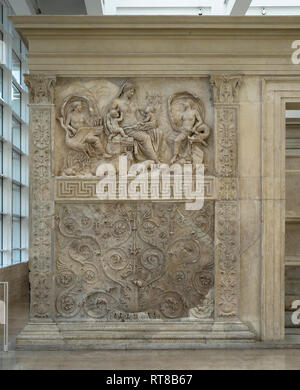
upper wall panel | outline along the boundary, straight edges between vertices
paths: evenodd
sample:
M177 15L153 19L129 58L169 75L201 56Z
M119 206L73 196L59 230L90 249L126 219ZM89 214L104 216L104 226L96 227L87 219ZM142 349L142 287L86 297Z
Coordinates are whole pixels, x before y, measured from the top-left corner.
M12 20L19 31L29 43L29 67L32 72L54 73L61 76L80 75L123 76L191 76L206 75L212 72L242 72L246 74L263 74L272 75L300 74L300 65L292 63L292 54L296 49L292 47L292 43L300 38L300 16L282 17L245 17L149 16L98 16L33 16L27 17L13 16Z

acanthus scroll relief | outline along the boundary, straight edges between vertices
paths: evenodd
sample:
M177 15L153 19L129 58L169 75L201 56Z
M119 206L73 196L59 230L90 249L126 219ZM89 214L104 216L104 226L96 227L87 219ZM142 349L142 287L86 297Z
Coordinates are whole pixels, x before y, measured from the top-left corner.
M118 157L122 154L127 155L130 164L139 162L149 165L153 163L190 163L195 164L203 163L212 170L212 144L210 140L212 113L209 103L209 93L208 82L199 81L198 89L189 79L190 90L185 89L187 82L178 85L178 81L171 87L164 81L141 82L133 80L120 82L116 84L107 80L100 80L92 84L82 81L75 82L67 88L63 88L64 82L57 90L57 135L56 149L62 149L64 156L56 167L56 176L82 176L87 177L94 176L97 166L102 162L111 163L117 167Z
M139 205L125 203L94 205L66 205L62 204L57 207L56 250L56 305L57 319L74 319L83 320L89 318L108 320L154 319L159 318L170 320L182 318L211 318L213 314L214 257L213 252L213 202L207 202L203 209L191 215L184 209L184 205L172 203L167 204L147 202Z

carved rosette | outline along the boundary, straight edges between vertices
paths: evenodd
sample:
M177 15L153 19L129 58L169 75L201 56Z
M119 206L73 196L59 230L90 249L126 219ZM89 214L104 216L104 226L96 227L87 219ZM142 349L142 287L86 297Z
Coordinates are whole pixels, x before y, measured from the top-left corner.
M30 99L30 143L31 147L30 152L30 180L31 214L30 263L31 305L31 318L40 319L49 319L51 316L52 288L52 231L54 207L51 186L51 128L54 114L53 107L53 91L55 83L55 78L49 76L37 75L25 75L25 82L29 89Z
M215 161L217 181L217 198L215 207L215 307L216 319L222 319L239 317L240 262L239 255L239 215L238 192L237 151L237 146L239 99L239 91L243 78L239 75L214 75L210 77L213 90L215 113Z

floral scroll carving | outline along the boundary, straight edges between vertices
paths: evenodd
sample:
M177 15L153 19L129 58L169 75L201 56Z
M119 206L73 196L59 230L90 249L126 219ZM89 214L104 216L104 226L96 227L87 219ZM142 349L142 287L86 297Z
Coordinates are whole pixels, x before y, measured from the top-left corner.
M184 204L146 202L142 204L123 204L119 203L96 205L69 205L61 204L57 206L56 245L57 250L56 271L56 306L57 319L69 319L84 320L91 318L107 320L136 319L140 318L151 319L160 318L170 320L181 318L197 318L189 315L189 309L197 306L206 307L206 317L211 318L213 311L213 301L205 296L213 286L213 202L207 202L204 208L192 216L184 210Z
M49 318L50 314L51 300L51 288L52 290L51 273L42 273L30 272L31 297L31 312L34 317L39 318Z
M215 108L216 150L215 156L217 179L217 199L215 207L215 263L216 267L215 302L216 318L230 318L239 316L239 282L240 278L239 271L239 217L238 192L237 151L238 117L238 104L239 92L242 81L242 77L238 75L217 75L211 77L211 83L213 88Z
M30 174L31 212L31 231L30 254L30 272L31 294L31 316L38 318L51 318L52 279L51 273L52 265L52 246L53 204L51 182L51 138L52 110L53 96L55 81L53 77L38 75L26 75L26 83L29 89L31 103L30 107L31 127L31 170Z
M31 132L32 136L31 169L31 192L33 199L31 214L32 221L31 226L32 241L31 242L31 269L35 271L48 271L51 266L51 214L53 214L53 207L51 199L51 163L50 140L51 112L48 108L40 107L31 108Z
M238 315L239 263L238 253L239 249L238 210L237 202L232 202L220 201L216 203L216 215L217 215L215 231L216 231L215 244L216 256L218 263L217 267L218 271L216 278L216 312L217 316L230 317L235 317Z
M222 178L224 177L219 177L218 180L218 187L217 191L219 200L233 200L237 199L238 193L237 183L237 179L232 177L228 178L229 177Z
M219 176L224 177L236 177L237 161L237 115L236 108L217 108L217 138L216 146L217 150L216 157L216 170Z

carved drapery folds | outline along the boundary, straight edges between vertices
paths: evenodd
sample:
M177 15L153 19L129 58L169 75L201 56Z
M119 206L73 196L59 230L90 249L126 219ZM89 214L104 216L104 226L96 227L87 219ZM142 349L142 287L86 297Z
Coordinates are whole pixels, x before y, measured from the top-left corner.
M96 167L102 162L107 162L115 164L120 154L126 154L130 165L134 163L144 163L148 166L152 163L183 164L187 163L198 164L204 163L208 165L207 159L210 128L207 122L207 108L201 98L193 92L184 90L165 96L162 86L153 91L147 92L143 95L136 91L142 89L140 83L126 80L119 87L110 82L101 87L101 81L92 88L88 89L84 84L80 85L81 93L74 90L73 94L65 95L62 91L61 102L57 108L57 122L60 134L64 135L65 158L60 165L58 174L62 176L95 176Z
M238 110L239 90L242 83L242 77L238 75L214 75L210 77L213 90L215 109L215 161L217 180L217 199L215 207L215 265L216 269L215 280L215 304L216 318L221 318L225 319L239 316L239 283L240 279L239 238L239 220L237 154L238 114Z
M31 318L47 318L51 317L52 279L52 223L54 209L51 185L51 130L53 111L53 102L55 79L52 77L40 75L25 75L26 84L29 88L30 100L30 123L31 151L30 156L31 162L30 183L31 205L30 272L31 294Z

